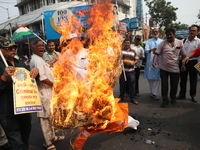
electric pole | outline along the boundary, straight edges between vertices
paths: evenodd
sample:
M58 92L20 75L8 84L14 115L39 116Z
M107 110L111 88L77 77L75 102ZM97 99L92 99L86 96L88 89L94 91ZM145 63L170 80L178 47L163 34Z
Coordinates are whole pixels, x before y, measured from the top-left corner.
M8 8L5 8L1 6L0 7L6 10L7 11L8 19L8 23L10 27L10 38L12 35L12 29L10 21L10 17Z

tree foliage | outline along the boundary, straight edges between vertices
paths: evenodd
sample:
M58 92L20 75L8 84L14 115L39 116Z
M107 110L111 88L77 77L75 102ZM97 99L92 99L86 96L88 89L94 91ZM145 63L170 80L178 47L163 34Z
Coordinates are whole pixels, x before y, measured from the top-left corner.
M164 0L143 0L145 1L147 6L149 9L149 13L152 19L158 24L159 28L163 27L168 28L173 26L173 21L176 21L177 17L175 12L178 8L173 7L171 4L171 2L167 2Z
M179 25L180 29L189 29L189 25L185 24L181 24Z

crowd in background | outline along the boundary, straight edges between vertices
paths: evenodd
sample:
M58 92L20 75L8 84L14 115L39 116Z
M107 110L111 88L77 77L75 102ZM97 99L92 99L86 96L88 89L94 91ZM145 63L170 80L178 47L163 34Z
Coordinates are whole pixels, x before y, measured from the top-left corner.
M194 66L198 63L198 55L192 55L197 57L190 57L188 60L188 56L195 50L200 47L200 40L197 36L199 33L199 25L192 25L189 29L189 37L180 39L175 38L175 29L166 29L165 34L165 38L163 39L160 38L160 32L159 28L153 28L152 31L151 38L145 41L145 46L143 46L145 55L145 58L137 53L139 57L138 59L144 63L140 63L139 67L144 66L141 64L145 64L144 71L144 78L147 78L149 85L150 92L149 96L156 100L160 100L159 93L159 87L161 82L161 96L163 101L160 107L166 107L168 104L170 99L171 104L175 104L178 99L186 99L186 93L187 79L189 74L189 78L190 88L189 93L191 97L191 102L197 102L196 92L198 71ZM128 38L131 42L129 49L125 47L125 42L123 42L122 50L123 56L123 61L126 62L126 52L133 51L137 52L139 48L131 46L131 44L138 43L135 41L139 40L142 46L141 38L138 39L139 34L134 36L129 33L125 35L127 40ZM133 92L136 96L140 96L139 92L138 85L139 78L136 78L133 84L136 85ZM136 69L132 72L137 77L137 65L133 64L132 63L132 67ZM127 79L127 83L120 86L124 88L124 86L129 87L129 80ZM179 94L176 96L179 83L180 89ZM123 91L119 94L122 101L124 97L120 95L122 93L123 96ZM130 90L126 91L129 95ZM168 79L170 84L168 86ZM130 74L127 71L126 74ZM169 98L167 97L169 92ZM168 89L170 85L170 90Z
M149 84L149 96L158 101L160 98L159 94L160 84L161 82L161 96L162 102L160 106L165 108L171 101L171 104L175 104L178 99L186 99L186 93L188 90L192 102L196 102L198 101L196 96L198 72L194 66L198 63L200 41L197 37L199 30L199 26L193 24L189 29L189 36L182 40L175 38L175 29L166 29L165 34L165 39L160 39L160 30L157 28L152 29L152 38L148 39L144 44L140 35L132 35L129 31L122 43L122 72L119 80L120 102L123 102L125 96L128 95L132 103L138 105L137 97L141 95L139 82L141 69L144 67L144 78L146 78ZM53 143L64 139L64 136L56 136L50 125L51 118L50 115L50 101L52 97L52 88L54 81L51 69L58 59L59 52L56 51L54 41L48 41L45 53L45 47L43 42L37 39L31 42L31 46L33 53L29 66L29 67L18 59L15 59L17 45L9 39L2 37L0 39L0 47L4 56L10 66L5 66L2 59L0 59L0 138L0 145L2 148L6 148L14 150L28 150L28 142L31 126L31 118L29 114L24 115L24 114L15 116L14 113L13 106L12 81L10 77L12 76L17 66L31 69L32 74L36 77L44 112L37 113L45 140L44 145L45 149L50 150L57 150ZM187 84L188 74L189 76L190 89L186 90ZM84 43L84 47L87 48L88 44L87 39ZM180 86L180 90L177 95L178 84ZM66 46L67 43L63 43L62 46ZM26 127L24 127L24 122L26 122ZM8 113L8 107L10 111Z

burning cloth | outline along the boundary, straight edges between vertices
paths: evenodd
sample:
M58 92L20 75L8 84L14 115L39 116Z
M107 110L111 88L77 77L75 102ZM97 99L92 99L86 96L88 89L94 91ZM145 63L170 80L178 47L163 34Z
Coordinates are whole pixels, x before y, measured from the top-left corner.
M126 126L137 129L139 122L128 115L128 105L126 104L118 103L119 99L114 99L113 89L121 73L121 59L122 57L120 35L111 28L114 26L114 18L117 18L112 14L113 6L109 0L101 0L90 9L90 17L87 21L88 27L87 36L91 40L85 46L85 41L75 35L81 35L74 33L78 33L81 26L75 17L73 15L69 21L65 22L61 29L62 37L59 39L62 47L62 51L58 58L58 60L54 66L53 71L54 78L53 93L53 98L51 101L51 110L54 126L58 128L72 128L81 127L81 131L76 140L73 146L81 149L88 136L97 132L107 132L111 133L116 132L123 131ZM70 35L73 30L73 37L70 41Z
M126 127L130 127L136 130L138 125L139 125L139 121L138 121L134 119L130 116L128 116L128 104L126 103L119 103L117 106L117 110L115 114L116 119L112 122L109 122L105 128L96 128L96 130L88 128L89 127L82 127L78 135L74 141L73 145L70 140L70 146L71 150L73 150L78 149L76 150L82 149L82 148L84 145L89 136L95 133L108 132L108 133L119 132L123 131Z

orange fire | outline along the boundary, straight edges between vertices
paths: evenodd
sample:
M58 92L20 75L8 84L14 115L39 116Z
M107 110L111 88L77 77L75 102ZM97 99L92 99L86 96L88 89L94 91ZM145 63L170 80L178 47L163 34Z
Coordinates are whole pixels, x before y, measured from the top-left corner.
M64 47L63 45L70 38L70 34L79 33L80 22L73 16L72 16L70 21L66 23L61 27L62 37L59 39L62 46L62 51L58 61L54 66L53 74L55 79L53 90L54 92L51 104L51 110L53 117L53 122L56 127L69 128L73 128L81 126L86 126L89 128L96 129L97 127L102 129L105 128L108 123L114 119L114 114L116 110L116 105L119 99L115 99L113 93L113 88L121 73L121 44L119 34L113 30L114 24L113 6L109 0L101 0L90 9L90 16L87 22L89 27L86 34L90 41L89 45L86 51L87 54L82 63L79 59L83 51L83 44L80 38L73 38L69 44ZM84 66L81 70L77 65Z

